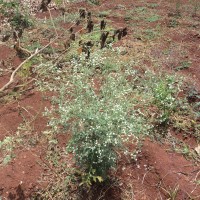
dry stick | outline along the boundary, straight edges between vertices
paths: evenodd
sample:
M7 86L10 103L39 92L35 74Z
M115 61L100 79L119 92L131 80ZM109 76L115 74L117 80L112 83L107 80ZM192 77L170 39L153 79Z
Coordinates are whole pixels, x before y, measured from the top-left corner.
M199 171L196 175L194 179L194 182L196 182L200 172L200 169ZM197 183L195 187L192 191L191 194L195 191L198 185Z
M48 11L50 16L51 22L52 24L57 37L58 37L58 34L54 23L53 20L50 9L48 7Z
M142 180L142 184L143 184L146 176L149 171L147 171L144 175Z
M0 90L0 92L3 92L12 82L13 84L15 74L16 74L19 69L26 63L35 56L41 52L55 41L58 37L57 37L54 39L41 49L37 51L25 60L12 72L9 82L6 83Z

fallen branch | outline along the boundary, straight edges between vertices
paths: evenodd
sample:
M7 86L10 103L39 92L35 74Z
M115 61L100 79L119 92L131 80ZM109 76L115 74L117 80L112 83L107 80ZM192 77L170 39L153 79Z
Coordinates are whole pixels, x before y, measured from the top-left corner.
M13 83L14 79L15 76L18 71L21 67L35 56L37 55L50 45L56 40L57 40L58 36L55 38L42 48L34 53L21 63L12 73L10 77L9 83L8 81L0 90L0 92L2 92L6 89Z

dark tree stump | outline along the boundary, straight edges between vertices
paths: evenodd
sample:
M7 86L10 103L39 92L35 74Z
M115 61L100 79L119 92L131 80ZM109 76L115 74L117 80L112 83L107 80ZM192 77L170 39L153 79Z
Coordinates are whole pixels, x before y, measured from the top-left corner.
M100 40L101 47L100 47L102 50L105 46L106 40L109 34L109 32L105 32L107 33L103 32L101 35Z

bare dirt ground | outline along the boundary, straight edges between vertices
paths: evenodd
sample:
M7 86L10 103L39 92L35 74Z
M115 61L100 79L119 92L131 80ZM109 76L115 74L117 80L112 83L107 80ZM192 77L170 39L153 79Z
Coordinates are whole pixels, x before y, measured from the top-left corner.
M136 57L140 60L140 64L153 68L153 64L158 66L155 70L159 70L159 67L170 73L176 73L185 78L197 92L200 92L200 15L198 11L196 16L192 16L192 7L188 1L181 1L181 13L182 17L178 18L170 17L175 11L175 3L171 1L110 0L100 1L100 5L94 5L83 2L79 3L71 3L68 9L72 13L78 11L78 8L83 7L91 11L97 15L100 13L105 15L109 25L113 27L128 27L128 34L123 40L115 42L114 46L124 47L127 51L127 59L131 59ZM47 140L43 135L43 131L48 130L47 124L48 120L43 115L45 107L50 107L50 101L46 98L52 95L39 91L33 82L20 89L16 86L24 83L19 75L15 79L15 80L8 89L8 93L0 98L0 140L2 141L7 137L13 137L12 145L12 157L9 163L0 165L0 199L20 200L31 199L38 199L33 197L35 192L46 187L46 183L41 181L42 174L46 171L42 165L48 149L48 144ZM119 166L114 174L120 181L120 186L114 186L109 189L103 199L115 200L122 199L151 200L160 199L175 199L179 200L188 199L200 200L200 166L198 162L190 156L185 156L179 152L174 152L169 141L157 141L146 138L143 143L141 152L139 153L137 162L127 163L125 158L121 157L119 161ZM0 88L8 81L11 73L24 59L19 58L14 49L12 41L0 42L0 68L4 70L4 73L0 75ZM171 130L171 134L177 139L188 145L193 151L198 146L198 142L193 136L185 138L181 132ZM38 40L42 46L48 43L48 39L44 37L39 39L40 35L37 35L37 26L32 30L28 30L26 35L31 34L32 40ZM49 18L49 12L38 12L34 17L36 21ZM62 135L58 137L60 148L64 148L69 138ZM68 29L70 23L56 23L57 32L63 32L60 27ZM55 19L61 15L61 11L52 9L52 15ZM63 48L62 43L54 42L53 47L59 49ZM0 156L5 156L3 150L0 154ZM176 197L173 198L173 192L176 192ZM76 31L80 31L82 27L78 27ZM23 44L28 45L27 40ZM27 82L32 79L26 78ZM133 12L134 8L138 12Z

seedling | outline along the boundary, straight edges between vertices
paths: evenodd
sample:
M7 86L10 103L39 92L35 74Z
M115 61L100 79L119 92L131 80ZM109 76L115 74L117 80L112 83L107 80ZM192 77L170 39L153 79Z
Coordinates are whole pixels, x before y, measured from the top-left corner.
M95 5L99 5L100 4L99 0L87 0L87 2L88 2Z
M168 200L176 200L176 198L178 194L179 189L179 185L177 185L173 188L169 187L169 189L167 189L161 188L167 193L168 197Z
M167 26L170 28L174 28L178 26L179 24L179 22L175 19L171 19L168 24Z
M181 62L180 66L178 66L174 69L177 71L183 70L184 69L188 69L190 67L191 63L192 62L186 61L182 61L184 62Z
M9 163L14 156L13 151L14 146L14 142L13 137L5 137L5 139L1 141L0 142L0 149L3 154L4 154L2 159L0 160L0 164L1 164L5 165Z

